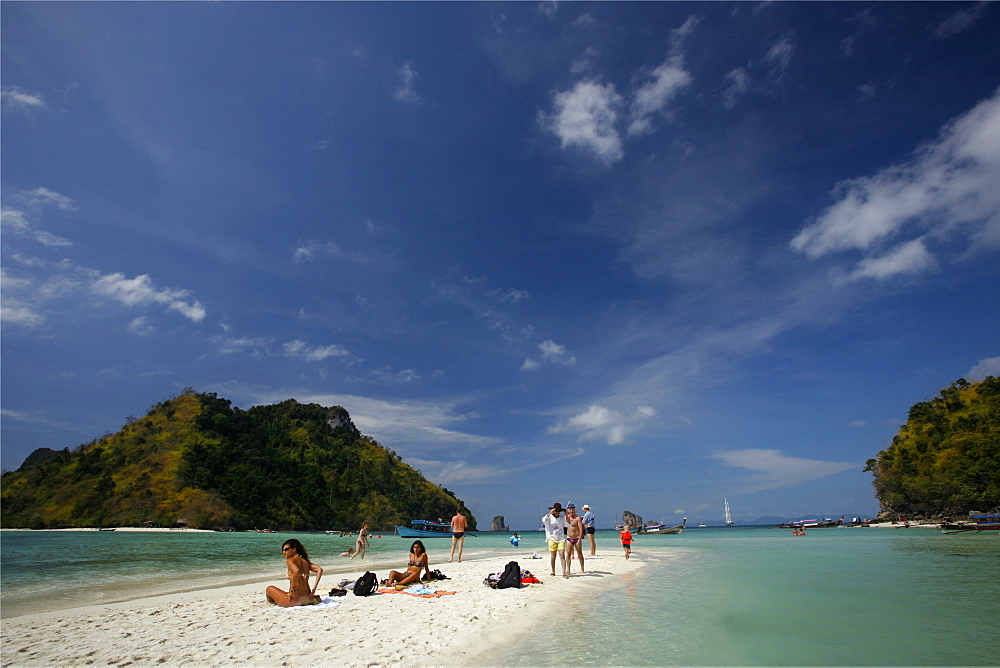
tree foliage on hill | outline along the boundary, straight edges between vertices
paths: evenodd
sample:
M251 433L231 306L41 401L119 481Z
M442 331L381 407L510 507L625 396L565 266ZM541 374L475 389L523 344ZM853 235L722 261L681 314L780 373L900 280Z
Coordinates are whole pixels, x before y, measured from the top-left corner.
M390 450L358 432L345 409L289 401L242 410L216 395L188 392L153 407L143 419L132 419L117 433L70 450L37 449L17 471L3 474L2 525L8 527L136 526L149 523L168 526L180 523L195 527L272 528L298 530L358 527L366 519L373 528L387 529L415 518L450 517L460 507L474 529L476 520L451 491L429 482Z
M889 447L867 462L866 470L875 474L873 483L883 514L925 517L964 515L973 511L989 512L1000 510L1000 378L988 377L980 383L971 384L962 378L939 392L938 396L912 406L906 423L902 426Z

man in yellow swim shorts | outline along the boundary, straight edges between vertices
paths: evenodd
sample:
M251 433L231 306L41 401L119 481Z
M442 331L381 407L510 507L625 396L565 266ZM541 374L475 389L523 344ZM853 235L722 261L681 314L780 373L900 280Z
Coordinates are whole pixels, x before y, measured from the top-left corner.
M558 554L561 561L562 572L564 579L569 577L565 552L566 536L564 529L570 525L562 516L562 505L557 501L546 515L541 519L545 529L548 548L550 553L551 575L555 577L555 567L556 555Z

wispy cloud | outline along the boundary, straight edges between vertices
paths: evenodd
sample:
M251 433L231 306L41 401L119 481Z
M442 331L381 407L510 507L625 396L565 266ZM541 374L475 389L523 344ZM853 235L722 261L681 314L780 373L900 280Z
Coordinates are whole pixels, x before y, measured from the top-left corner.
M591 405L589 408L564 422L551 426L547 431L552 434L563 433L579 433L579 440L603 440L609 445L620 445L626 443L627 437L641 429L657 412L649 406L637 406L629 415L600 405Z
M300 340L294 340L289 342L284 343L282 347L283 354L287 357L295 359L301 359L312 362L325 360L331 358L352 358L351 353L345 349L337 345L315 346L311 346Z
M414 104L420 102L420 97L416 91L416 83L417 73L413 68L411 62L405 62L398 71L399 83L398 87L394 90L394 96L397 100Z
M769 49L763 60L767 64L771 66L770 76L775 80L781 80L784 76L791 62L792 56L796 47L794 39L790 36L784 36L772 45Z
M630 108L631 122L628 128L628 135L640 135L652 131L652 120L656 115L664 113L670 102L682 89L690 84L692 80L690 73L684 68L682 55L672 55L652 72L648 81L635 92Z
M727 73L724 79L722 95L723 101L722 103L725 108L730 110L735 107L739 99L743 97L749 89L750 83L750 76L747 70L742 67L737 67Z
M70 241L45 230L35 221L48 209L55 209L68 212L75 208L72 199L42 186L33 190L14 193L8 197L17 207L5 207L0 210L0 224L6 233L33 240L42 245L53 248L63 247L73 245Z
M4 271L4 322L33 326L43 325L54 307L64 313L73 308L78 308L82 303L93 305L102 299L108 299L128 307L137 307L155 305L165 306L168 311L175 311L193 322L200 322L206 317L206 310L198 300L191 298L191 292L185 289L157 287L149 275L143 274L130 279L121 273L104 274L96 270L78 266L68 261L53 263L32 259L20 263L35 274L15 276ZM52 306L62 301L63 307Z
M968 253L1000 246L1000 164L1000 93L999 89L992 96L946 126L937 140L920 148L909 162L883 169L875 175L843 182L836 187L837 201L816 220L802 229L791 242L792 249L814 258L845 250L861 250L869 255L856 266L853 276L885 279L900 273L912 273L933 267L931 242L951 245L964 240ZM885 251L886 242L908 234L916 236Z
M966 374L966 378L971 381L981 381L987 376L1000 377L1000 356L983 358Z
M38 93L27 92L17 87L4 87L0 93L0 105L5 112L9 110L30 111L45 108L46 104L42 95Z
M157 288L148 274L138 275L133 278L127 278L122 272L98 276L91 285L91 289L96 293L113 299L127 306L133 306L157 304L166 306L168 310L176 311L193 322L199 322L205 318L206 311L199 301L190 299L190 291L185 289L167 288Z
M943 39L952 37L971 28L985 13L991 3L985 1L981 1L971 6L956 12L950 16L936 28L933 34L934 37Z
M784 455L780 450L764 449L745 449L717 453L709 456L728 467L747 470L758 474L747 481L749 492L794 485L831 476L858 467L855 463L814 460Z
M569 354L565 345L555 343L552 339L541 342L537 347L541 355L540 360L530 358L526 359L522 365L522 370L535 370L540 368L544 364L553 364L565 366L571 366L576 364L577 360L575 356Z

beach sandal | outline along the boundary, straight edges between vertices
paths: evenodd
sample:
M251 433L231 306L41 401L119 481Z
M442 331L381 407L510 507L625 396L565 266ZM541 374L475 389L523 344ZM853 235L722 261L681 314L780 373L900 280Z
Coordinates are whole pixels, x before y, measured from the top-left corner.
M342 589L334 588L329 592L329 596L334 597L345 596L347 593L347 589Z

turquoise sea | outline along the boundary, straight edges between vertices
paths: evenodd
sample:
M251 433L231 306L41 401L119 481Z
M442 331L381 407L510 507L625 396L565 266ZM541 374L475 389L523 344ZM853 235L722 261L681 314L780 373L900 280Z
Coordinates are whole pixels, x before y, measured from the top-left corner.
M595 575L589 595L568 600L553 623L561 642L540 641L535 631L511 629L510 641L478 659L492 664L673 665L997 665L999 656L994 636L1000 612L1000 536L985 534L944 535L933 529L844 528L811 530L805 538L765 526L687 529L682 535L639 536L633 558L650 562L647 567L613 580ZM395 568L411 541L390 535L374 540L365 562L338 557L354 540L322 534L67 532L4 531L0 536L0 610L5 618L36 611L227 584L281 582L284 568L279 549L284 539L297 536L328 573L323 579L332 586L338 572ZM465 560L502 553L523 561L522 566L544 575L543 562L524 560L533 551L545 554L542 533L525 532L520 548L511 548L507 534L480 533L466 540ZM601 531L597 535L600 557L588 565L599 573L602 560L622 558L616 533ZM427 540L432 565L447 571L448 540Z

